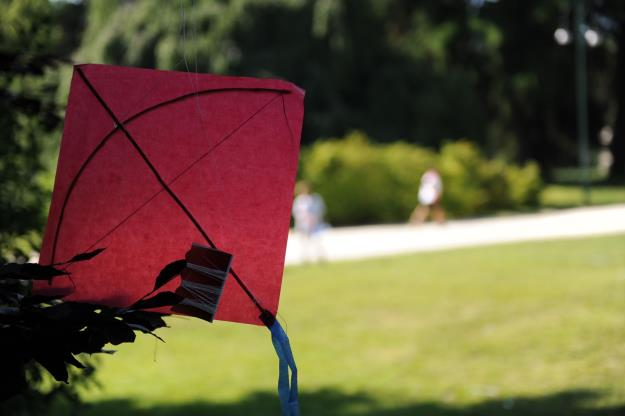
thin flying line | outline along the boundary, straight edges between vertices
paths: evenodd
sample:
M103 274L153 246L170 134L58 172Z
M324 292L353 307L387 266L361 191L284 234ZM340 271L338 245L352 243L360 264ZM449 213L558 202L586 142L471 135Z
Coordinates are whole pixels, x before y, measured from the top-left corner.
M188 74L189 70L188 63L186 57L187 48L186 45L186 20L184 7L182 3L182 0L179 1L179 2L181 18L181 29L182 37L183 51L183 55L185 66Z
M154 83L154 85L149 88L147 88L143 96L139 99L137 99L133 105L129 107L129 109L122 117L120 114L120 118L126 118L133 107L135 108L145 102L148 97L152 95L162 83ZM174 14L167 25L167 30L171 29L175 24L177 22L176 15ZM182 57L170 68L164 68L167 69L179 69L180 64L184 63ZM172 22L174 23L172 26ZM180 25L177 26L180 27Z
M191 74L189 63L186 58L188 48L187 29L187 24L186 11L181 0L179 3L181 15L181 26L183 29L183 54L185 65L187 78L190 85L191 91L196 91L194 102L195 111L201 127L200 131L206 141L208 141L208 133L209 129L205 128L205 121L200 106L200 99L198 94L199 88L197 50L195 31L195 26L192 20L190 25L191 43L194 62L195 73ZM219 188L222 193L226 191L222 185L223 179L218 169L212 169L215 183ZM223 232L221 224L217 223L214 227ZM191 12L193 13L195 6L194 0L191 1ZM212 168L212 160L208 160Z

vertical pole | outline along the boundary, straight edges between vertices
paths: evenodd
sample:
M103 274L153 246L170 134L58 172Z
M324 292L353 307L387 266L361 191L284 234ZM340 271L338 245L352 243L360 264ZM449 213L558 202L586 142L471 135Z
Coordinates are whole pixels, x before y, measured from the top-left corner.
M582 192L582 198L583 204L588 205L590 202L590 180L589 176L590 172L589 167L590 163L589 150L588 127L588 112L587 79L586 40L585 42L584 33L586 29L585 18L585 0L574 0L575 4L575 54L576 76L576 97L579 163L580 173L580 184Z

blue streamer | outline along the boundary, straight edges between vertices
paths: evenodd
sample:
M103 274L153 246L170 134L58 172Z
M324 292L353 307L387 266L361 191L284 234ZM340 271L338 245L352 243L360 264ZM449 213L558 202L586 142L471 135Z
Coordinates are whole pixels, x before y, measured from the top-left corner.
M271 332L273 344L279 360L279 369L278 392L282 408L282 416L299 416L298 390L297 375L297 369L288 338L277 318L269 328ZM289 368L291 372L290 382L289 379Z

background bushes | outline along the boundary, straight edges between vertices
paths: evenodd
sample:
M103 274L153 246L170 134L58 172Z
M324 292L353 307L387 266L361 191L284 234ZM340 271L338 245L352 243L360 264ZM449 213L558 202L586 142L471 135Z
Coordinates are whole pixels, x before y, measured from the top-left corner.
M496 211L537 205L542 185L538 166L532 162L522 166L509 165L502 159L487 159L474 144L465 140L444 144L439 153L415 145L399 142L388 144L373 144L362 132L353 132L343 138L320 141L303 150L301 176L312 184L315 190L323 196L328 207L327 220L334 225L341 225L406 221L416 204L420 177L428 167L433 166L439 169L444 182L443 204L450 217L472 216Z

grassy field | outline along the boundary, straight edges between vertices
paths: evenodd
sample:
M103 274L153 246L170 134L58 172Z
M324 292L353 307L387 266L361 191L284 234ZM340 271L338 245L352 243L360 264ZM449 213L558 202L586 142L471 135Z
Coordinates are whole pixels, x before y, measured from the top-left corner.
M547 185L542 193L541 197L540 206L547 208L567 208L581 206L583 201L583 195L579 186L573 185ZM593 185L591 188L591 196L590 201L592 205L602 205L618 203L625 203L625 186L617 186Z
M300 372L302 415L397 416L418 415L441 416L498 415L625 415L625 235L612 237L485 247L363 261L290 268L286 269L281 312L286 321ZM198 416L203 415L280 415L276 394L277 366L267 329L219 322L212 324L172 317L170 329L161 330L165 345L143 335L136 344L122 347L114 357L103 357L99 374L103 389L88 391L86 415Z

